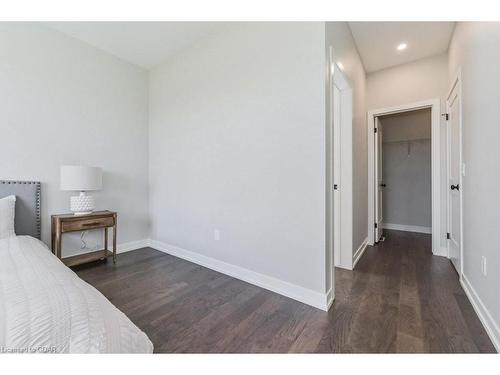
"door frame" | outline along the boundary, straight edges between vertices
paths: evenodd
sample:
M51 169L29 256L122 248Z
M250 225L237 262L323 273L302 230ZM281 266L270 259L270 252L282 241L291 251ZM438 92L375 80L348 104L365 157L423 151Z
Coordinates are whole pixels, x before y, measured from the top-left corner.
M327 283L329 305L333 301L334 291L334 267L338 266L343 268L352 269L353 194L353 167L352 122L353 94L352 87L348 78L335 62L333 48L329 46L328 67L329 117L326 128L326 238L327 254L329 259L328 263L330 279ZM334 85L338 88L340 95L340 121L334 122ZM334 249L335 224L340 224L340 249ZM335 163L334 156L337 151L334 147L335 143L340 146L340 161L337 170L334 170ZM338 184L337 194L340 204L335 207L333 184ZM335 254L339 250L341 255L339 264L335 265ZM340 223L334 223L335 210L339 210L338 215ZM334 141L333 134L339 134L339 142Z
M441 151L442 147L440 134L441 102L439 98L436 98L417 102L390 107L377 109L368 111L367 120L368 156L368 244L373 246L375 243L375 195L376 191L375 184L375 159L374 130L375 118L380 116L411 111L420 109L431 108L431 173L432 185L431 189L432 193L432 251L434 255L447 256L443 252L440 239L441 232L441 179L442 175L441 166Z
M462 280L464 271L463 240L463 178L464 174L463 153L463 138L462 125L463 121L462 86L462 78L461 67L459 67L447 94L445 103L446 109L446 113L450 114L448 103L453 90L457 87L458 91L457 96L458 94L460 100L459 111L459 163L460 167L459 180L459 201L460 223L460 248L459 246L460 262L459 279ZM450 143L450 125L448 120L446 123L447 160L446 181L447 217L447 232L449 232L451 224L450 205L450 193L448 188L450 176L450 165L451 161L450 154L451 150ZM450 251L449 242L448 240L446 246L448 259L450 257Z
M374 185L376 190L374 197L374 223L380 224L380 227L377 226L374 230L375 240L375 244L380 239L383 232L382 224L383 220L383 209L379 212L383 205L383 199L381 199L381 195L383 195L380 183L380 171L383 177L383 169L381 163L381 158L383 154L382 148L381 144L382 144L383 131L379 117L374 117L374 126L377 130L377 132L374 132L374 173L375 183ZM379 223L379 219L380 213L382 216L382 221Z

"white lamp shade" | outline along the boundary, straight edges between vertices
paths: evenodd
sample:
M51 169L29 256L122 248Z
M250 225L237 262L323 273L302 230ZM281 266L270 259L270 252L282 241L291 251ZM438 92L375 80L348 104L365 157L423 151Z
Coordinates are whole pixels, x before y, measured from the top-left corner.
M90 191L102 189L102 169L98 167L78 166L71 166L67 165L65 166L61 166L60 173L60 189L67 191Z

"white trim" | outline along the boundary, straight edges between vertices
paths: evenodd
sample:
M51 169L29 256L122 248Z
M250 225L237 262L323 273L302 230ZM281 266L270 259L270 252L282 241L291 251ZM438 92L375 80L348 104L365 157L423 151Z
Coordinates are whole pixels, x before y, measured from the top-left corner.
M327 65L328 66L326 80L329 97L329 111L325 129L326 141L326 163L325 199L326 203L325 212L326 237L325 241L326 245L325 252L327 258L325 283L329 289L327 300L327 309L335 297L335 263L352 265L353 198L352 193L353 180L352 147L352 114L353 98L352 87L348 78L335 62L333 46L329 46ZM334 101L334 86L338 91L339 95L337 99L340 103L340 116L335 116L334 107L338 103ZM338 189L334 192L333 188L334 184L338 184ZM334 117L339 120L334 122Z
M356 265L361 258L365 251L368 245L368 238L365 238L360 246L356 251L354 254L353 259L353 264L352 269L354 269Z
M461 285L473 307L480 320L493 344L498 352L500 352L500 332L499 327L484 304L475 290L472 285L464 274L463 274L460 280Z
M333 183L333 147L332 143L333 135L333 100L334 92L332 79L335 67L333 60L333 48L329 45L329 50L327 63L326 86L326 91L329 96L328 107L329 105L328 119L325 125L325 144L326 158L325 162L326 166L325 175L325 242L325 261L329 256L325 269L325 284L329 287L329 291L335 291L335 274L334 267L335 259L333 233L334 229L333 218L334 214L333 207L333 200L334 196L332 187ZM330 278L328 281L328 274Z
M382 226L384 229L395 230L420 233L431 234L432 232L432 228L430 227L419 226L407 225L398 224L386 223L382 223Z
M436 252L432 255L442 256L448 258L449 258L448 255L448 248L445 246L441 246L440 251L438 252Z
M325 257L330 260L327 265L325 283L331 292L331 298L327 301L333 301L335 288L335 265L352 269L353 245L352 241L353 225L353 184L352 139L353 135L352 116L353 97L352 86L347 76L336 64L333 47L329 45L329 52L327 62L327 92L329 96L329 111L325 130L326 136L326 179L325 183L326 197L326 236L325 240L326 246ZM337 102L334 102L334 86L338 91L338 97L340 112L340 116L334 112ZM333 191L334 184L338 184L338 189ZM334 121L335 117L339 121Z
M374 142L375 138L373 129L375 117L383 115L398 113L427 108L431 108L431 132L432 186L432 250L434 255L441 255L442 250L440 242L441 226L440 215L441 217L441 156L440 152L441 148L440 130L441 124L440 99L437 98L403 105L373 110L369 111L367 117L368 151L368 244L372 246L375 242L375 230L373 224L375 221L375 195L376 191L375 187L374 164L375 162L374 157L375 153L374 146Z
M462 78L461 67L459 67L447 95L445 104L447 113L450 113L448 105L450 97L457 85L458 96L460 101L459 110L460 115L459 122L459 163L460 167L459 180L459 199L460 221L460 246L459 250L460 254L460 267L459 276L461 279L464 272L463 236L463 191L464 187L463 180L463 134L462 130L463 114L462 107L463 109L462 98ZM450 133L449 122L447 121L446 131L447 137L447 156L446 187L447 191L446 195L447 203L447 232L450 232L451 221L452 219L450 215L450 192L448 189L448 185L450 182L450 162L451 164L450 155ZM450 254L449 241L447 241L446 248L446 256L450 259Z
M151 240L151 247L157 250L183 259L252 284L269 290L312 306L322 310L327 311L328 307L327 293L322 293L309 289L266 275L235 265L191 251L184 249L156 240Z
M327 312L330 309L334 301L335 297L333 289L330 289L327 293Z
M141 240L133 241L125 243L119 244L117 246L117 253L123 253L139 249L146 247L150 247L151 243L151 239L143 239Z

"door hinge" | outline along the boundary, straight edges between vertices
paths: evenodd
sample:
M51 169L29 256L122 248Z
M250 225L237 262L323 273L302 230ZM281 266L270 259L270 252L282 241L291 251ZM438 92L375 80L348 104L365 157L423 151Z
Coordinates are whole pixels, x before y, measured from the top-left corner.
M446 122L447 121L449 120L449 114L447 113L441 115L445 118Z
M338 190L338 185L336 184L334 184L333 187L334 190Z
M376 223L374 223L374 228L378 228L378 224Z
M377 128L375 126L374 131L374 133L377 133Z
M446 233L446 239L448 239L449 241L450 237L450 233Z

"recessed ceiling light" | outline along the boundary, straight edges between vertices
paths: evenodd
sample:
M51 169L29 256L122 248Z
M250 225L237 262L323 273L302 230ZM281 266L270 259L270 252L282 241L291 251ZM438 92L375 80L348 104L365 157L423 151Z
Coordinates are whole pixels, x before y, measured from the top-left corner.
M397 46L397 50L400 51L405 50L407 47L407 43L402 43Z

